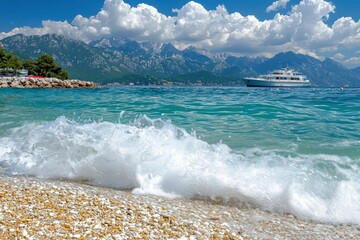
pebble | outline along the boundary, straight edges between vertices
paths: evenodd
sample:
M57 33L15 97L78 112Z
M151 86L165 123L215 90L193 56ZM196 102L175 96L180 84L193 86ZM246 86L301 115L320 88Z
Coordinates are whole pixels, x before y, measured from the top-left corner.
M210 217L210 220L220 220L221 218L221 216L219 215L214 215Z
M39 78L19 77L0 77L0 88L100 88L93 82L91 82L79 80L73 79L75 80L62 80L55 78L43 78L37 79Z
M1 214L0 223L1 239L144 239L276 239L335 239L339 238L360 239L360 229L352 225L335 225L303 220L284 214L271 213L254 208L243 208L232 206L225 206L214 202L180 199L166 199L154 196L133 195L129 192L83 185L79 183L41 180L33 178L0 176L0 208Z

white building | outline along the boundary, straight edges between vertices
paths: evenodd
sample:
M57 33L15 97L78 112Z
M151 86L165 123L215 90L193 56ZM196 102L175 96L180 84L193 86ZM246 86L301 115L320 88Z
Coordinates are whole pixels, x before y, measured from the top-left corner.
M16 72L18 76L23 77L27 77L28 75L28 70L24 69L19 69L21 70L17 70Z
M24 69L16 70L16 74L15 71L13 68L1 68L0 71L0 76L14 76L27 77L28 75L28 70Z

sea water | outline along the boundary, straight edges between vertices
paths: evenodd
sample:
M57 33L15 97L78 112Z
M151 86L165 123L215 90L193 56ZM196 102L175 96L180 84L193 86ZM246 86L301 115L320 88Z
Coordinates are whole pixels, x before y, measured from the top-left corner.
M138 194L153 194L168 197L177 197L211 199L222 199L224 203L248 204L272 211L290 213L303 218L334 223L360 224L360 89L286 89L229 88L203 87L120 87L99 89L0 89L0 164L3 174L36 176L41 178L83 180L92 184L120 189L129 189Z

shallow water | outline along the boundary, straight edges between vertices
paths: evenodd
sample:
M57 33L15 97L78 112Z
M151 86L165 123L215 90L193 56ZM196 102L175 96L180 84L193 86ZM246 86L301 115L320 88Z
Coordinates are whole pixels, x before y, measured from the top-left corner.
M188 197L199 196L228 199L252 203L269 210L292 213L298 216L327 222L360 224L360 176L359 172L360 162L360 89L288 89L224 88L173 88L126 87L101 89L0 89L0 165L7 174L22 174L50 178L84 179L94 184L132 190L137 193L153 194L171 197Z

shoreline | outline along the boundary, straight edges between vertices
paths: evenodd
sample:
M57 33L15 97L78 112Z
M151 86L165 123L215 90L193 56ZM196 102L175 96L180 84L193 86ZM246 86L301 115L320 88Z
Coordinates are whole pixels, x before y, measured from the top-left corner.
M36 179L37 178L0 176L0 235L10 239L27 237L25 238L43 239L56 238L77 239L102 238L109 239L113 238L166 239L266 239L360 239L360 226L348 225L337 225L300 219L288 214L282 214L265 211L257 208L226 206L207 201L180 199L168 199L161 197L149 195L136 195L128 191L92 186L76 182Z
M42 78L22 77L0 77L0 88L99 88L99 87L96 83L88 81L84 81L75 79L69 80L62 80L55 78Z

